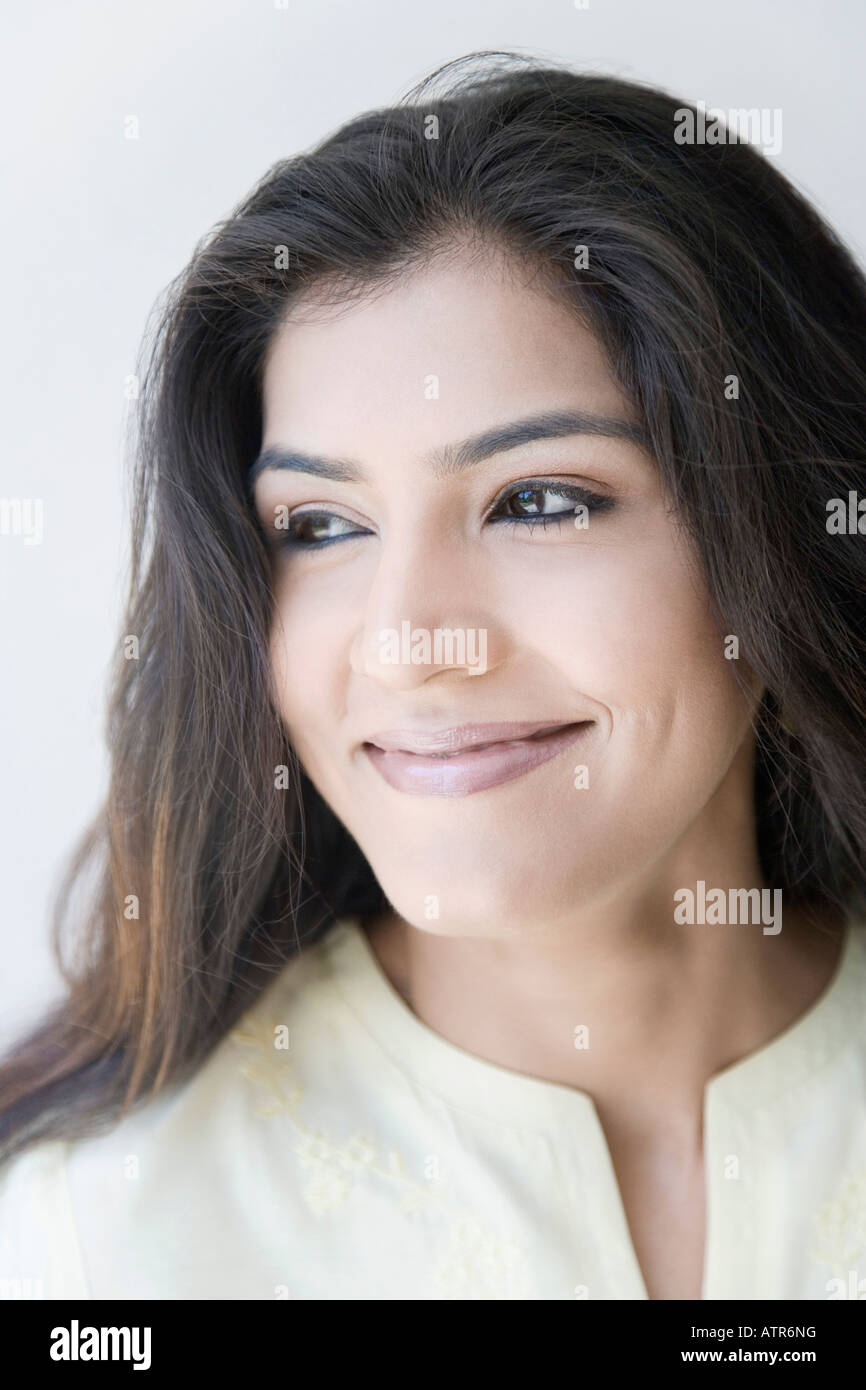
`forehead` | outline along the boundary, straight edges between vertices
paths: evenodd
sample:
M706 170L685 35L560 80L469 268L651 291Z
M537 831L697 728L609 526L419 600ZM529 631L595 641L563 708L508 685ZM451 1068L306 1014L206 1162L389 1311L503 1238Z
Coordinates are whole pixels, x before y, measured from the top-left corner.
M326 304L309 297L293 306L270 342L263 380L264 443L290 441L296 448L315 447L352 455L388 436L417 454L456 434L469 434L534 410L572 406L634 419L634 413L612 374L598 339L581 319L564 286L560 291L499 250L473 250L438 257L361 297Z

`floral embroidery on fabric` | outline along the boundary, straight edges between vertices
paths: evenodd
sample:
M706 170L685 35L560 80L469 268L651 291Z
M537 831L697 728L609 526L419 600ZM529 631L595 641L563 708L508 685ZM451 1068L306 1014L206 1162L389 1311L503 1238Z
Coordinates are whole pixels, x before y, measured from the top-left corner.
M399 1209L408 1216L420 1211L448 1221L449 1250L433 1271L433 1283L447 1299L511 1299L525 1296L526 1274L523 1252L516 1242L491 1235L472 1215L456 1206L441 1186L431 1181L421 1181L411 1176L402 1153L392 1148L385 1153L373 1137L359 1132L342 1141L304 1124L298 1112L305 1088L297 1078L288 1052L274 1049L274 1039L282 1021L252 1011L229 1035L230 1041L259 1055L239 1067L240 1073L263 1093L255 1112L259 1117L286 1115L295 1131L294 1152L308 1176L301 1195L318 1217L339 1210L348 1199L360 1174L369 1175L390 1184L399 1196Z
M866 1163L848 1173L837 1196L825 1202L817 1211L813 1219L814 1237L812 1249L813 1257L831 1267L835 1278L846 1279L850 1270L860 1267L861 1276L866 1276Z
M509 1297L508 1293L479 1293L474 1290L479 1279L486 1280L491 1291L501 1287L512 1290L521 1286L523 1252L515 1242L491 1238L473 1218L466 1216L453 1221L450 1229L451 1249L448 1256L438 1267L434 1276L436 1284L451 1298L484 1298Z

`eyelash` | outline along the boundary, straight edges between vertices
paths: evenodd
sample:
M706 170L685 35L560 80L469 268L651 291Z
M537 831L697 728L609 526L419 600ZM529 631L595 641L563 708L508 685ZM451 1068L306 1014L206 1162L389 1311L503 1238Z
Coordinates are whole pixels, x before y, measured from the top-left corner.
M541 479L526 479L514 485L495 502L494 509L508 504L514 497L524 493L547 493L568 499L575 505L584 505L589 513L609 511L615 504L613 498L576 485L557 484ZM294 518L289 517L289 524L284 536L278 538L277 544L280 549L316 551L366 533L362 530L355 530L339 535L311 541L301 541L293 528L293 521L299 521L334 517L349 524L346 518L322 509L303 512ZM552 525L560 525L574 515L574 507L559 512L529 516L492 516L493 524L501 524L547 528Z

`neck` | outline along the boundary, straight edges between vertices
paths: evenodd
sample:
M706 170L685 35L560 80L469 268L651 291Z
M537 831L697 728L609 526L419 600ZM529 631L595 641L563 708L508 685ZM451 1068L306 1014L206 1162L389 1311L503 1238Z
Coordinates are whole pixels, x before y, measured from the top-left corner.
M625 1118L635 1133L676 1132L683 1143L699 1149L704 1089L710 1077L768 1043L798 1019L826 988L839 962L844 925L839 918L786 907L782 929L765 932L762 921L708 921L683 924L674 921L674 894L684 887L722 890L726 898L739 887L765 888L750 837L713 836L698 826L687 844L680 845L652 877L540 927L514 925L494 936L465 935L450 921L446 932L414 926L392 911L365 928L382 969L416 1015L434 1031L462 1049L511 1070L587 1092L602 1115Z

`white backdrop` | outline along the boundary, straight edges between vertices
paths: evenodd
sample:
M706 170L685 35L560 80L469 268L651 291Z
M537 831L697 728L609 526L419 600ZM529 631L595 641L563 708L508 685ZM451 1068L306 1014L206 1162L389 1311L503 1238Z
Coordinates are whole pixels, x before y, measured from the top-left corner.
M127 493L120 448L125 386L153 300L186 263L196 242L275 161L307 147L359 111L395 100L435 66L474 49L505 48L661 85L679 96L723 108L781 108L784 145L774 160L829 218L862 262L866 257L866 195L863 172L865 6L851 0L730 0L718 5L681 0L591 0L585 9L568 0L437 0L433 6L390 0L148 0L147 4L5 0L2 38L6 58L0 97L5 197L0 229L6 307L2 373L5 446L0 464L0 497L43 499L42 544L25 545L21 535L0 534L3 627L0 969L0 1045L17 1033L61 987L48 950L49 904L63 860L102 797L108 768L103 729L106 670L117 629L127 542ZM139 139L124 139L124 120L137 116Z

